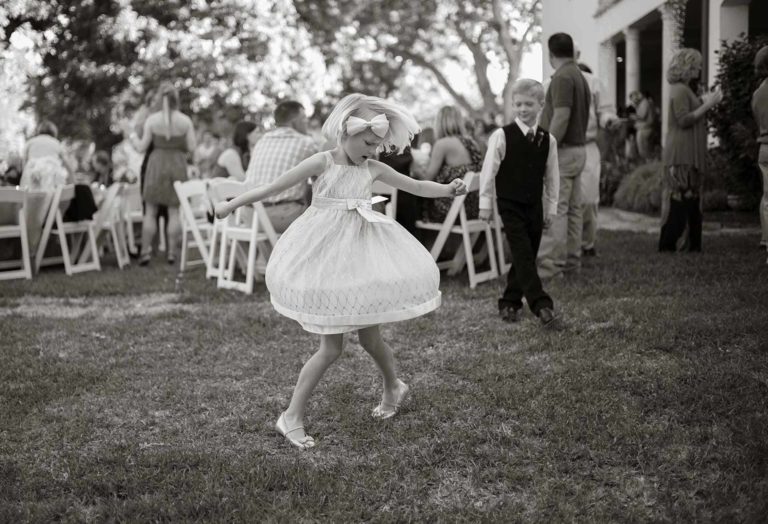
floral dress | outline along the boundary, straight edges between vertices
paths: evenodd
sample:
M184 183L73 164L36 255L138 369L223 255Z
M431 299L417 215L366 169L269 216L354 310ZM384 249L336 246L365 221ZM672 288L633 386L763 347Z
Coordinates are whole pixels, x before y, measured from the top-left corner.
M434 181L438 183L446 184L457 178L463 178L466 173L471 171L480 172L483 160L481 151L475 141L467 137L456 136L470 155L470 163L453 166L443 164ZM446 217L454 199L449 197L445 198L431 199L425 202L423 210L423 219L428 222L443 222ZM477 219L479 212L479 197L477 191L467 195L465 202L468 219Z

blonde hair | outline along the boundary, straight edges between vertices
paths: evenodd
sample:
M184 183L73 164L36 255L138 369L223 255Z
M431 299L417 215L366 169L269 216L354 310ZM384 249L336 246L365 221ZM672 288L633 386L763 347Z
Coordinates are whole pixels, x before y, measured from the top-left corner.
M671 59L667 69L667 80L669 84L676 83L687 82L699 76L702 68L702 55L698 50L690 48L682 48L675 53Z
M399 154L410 144L413 136L420 131L419 125L408 111L396 104L377 97L355 93L347 96L338 102L322 126L322 133L325 138L338 144L346 136L345 123L350 116L354 116L368 120L379 114L384 114L389 122L389 127L381 145L384 150L396 150Z
M512 95L520 94L526 96L530 96L537 99L541 103L543 104L545 97L545 92L542 84L535 80L527 78L523 78L515 81L511 89Z
M454 106L443 106L438 112L434 123L435 138L438 139L449 136L466 135L465 121L459 109Z
M158 91L158 95L162 100L162 111L165 123L167 128L166 133L166 139L171 139L171 111L178 108L179 104L179 100L178 93L174 86L170 83L166 82L159 87Z

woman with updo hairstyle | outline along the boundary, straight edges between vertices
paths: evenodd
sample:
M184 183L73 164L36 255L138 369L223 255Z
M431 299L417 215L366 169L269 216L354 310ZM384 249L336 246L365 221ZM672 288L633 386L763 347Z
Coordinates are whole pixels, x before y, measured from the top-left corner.
M722 100L722 94L718 91L704 93L700 99L690 86L697 85L702 69L702 57L698 50L683 47L673 55L667 70L667 80L670 85L669 91L667 133L663 154L662 205L661 229L659 243L659 251L701 251L702 224L701 195L707 148L706 112ZM686 228L688 237L681 238Z
M175 263L181 232L179 212L179 202L173 186L174 182L187 180L187 156L195 147L195 132L191 119L179 110L179 95L171 83L164 83L158 88L157 95L161 110L150 114L144 124L144 131L140 139L135 133L131 135L131 140L138 151L143 153L152 143L152 152L148 155L143 191L145 206L142 230L142 248L139 262L142 266L148 264L151 258L151 247L157 228L157 215L159 206L168 206L168 227L167 260L169 264Z
M432 148L428 165L423 173L416 173L419 178L445 184L462 177L469 171L479 172L482 167L482 153L479 146L465 126L465 120L459 109L454 106L444 106L439 111L436 118L434 127L436 140ZM453 198L440 198L426 201L423 210L424 220L431 222L443 222L453 202ZM467 195L465 203L468 219L477 218L479 210L479 202L477 192Z

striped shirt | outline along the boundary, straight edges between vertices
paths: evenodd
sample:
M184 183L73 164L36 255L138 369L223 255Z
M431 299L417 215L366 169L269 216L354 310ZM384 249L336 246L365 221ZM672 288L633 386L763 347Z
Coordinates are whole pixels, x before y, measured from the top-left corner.
M318 148L310 136L302 134L290 127L280 127L264 134L254 146L246 173L246 182L257 186L270 183L305 159L318 152ZM268 197L263 201L273 203L287 201L303 200L307 186L307 182L302 182L278 194Z

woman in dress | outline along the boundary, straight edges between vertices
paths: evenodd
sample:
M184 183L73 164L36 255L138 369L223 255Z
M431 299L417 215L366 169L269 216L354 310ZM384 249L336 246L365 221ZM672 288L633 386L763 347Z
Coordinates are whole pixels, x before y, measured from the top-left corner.
M134 132L130 137L135 148L140 152L144 152L152 144L152 152L148 155L143 191L145 206L142 229L142 241L140 264L147 265L151 258L151 247L157 228L157 215L159 206L166 206L168 210L168 225L167 260L169 264L175 263L181 234L179 211L179 201L173 185L175 181L183 181L187 179L187 156L195 147L195 136L194 127L190 118L179 110L179 100L177 90L170 84L163 84L157 92L162 104L162 110L151 114L145 122L143 135L140 139Z
M432 148L429 164L424 172L415 174L420 178L446 184L457 178L463 178L468 171L480 172L483 160L480 148L465 127L464 120L458 108L451 106L444 106L438 113L435 124L435 135L437 139ZM424 202L423 211L424 220L430 222L443 222L452 204L453 198L438 198ZM468 195L465 201L468 217L472 219L477 218L479 210L479 204L477 192Z
M56 126L48 120L43 120L38 126L36 136L28 140L24 148L22 173L20 181L20 186L25 189L36 191L53 191L57 186L66 184L70 177L64 161L65 151L63 145L58 139L58 131Z
M698 50L683 47L673 55L667 71L667 80L670 84L668 129L663 154L664 171L662 181L662 224L659 242L659 251L675 251L684 247L691 251L700 251L702 230L701 193L707 146L706 112L722 100L721 91L707 92L700 99L689 85L697 82L702 71L702 57ZM688 237L678 243L687 227Z
M235 126L233 136L233 147L229 147L219 155L213 172L215 177L220 177L229 178L240 181L245 181L245 171L249 164L251 150L260 136L260 131L255 123L248 121L240 121Z

